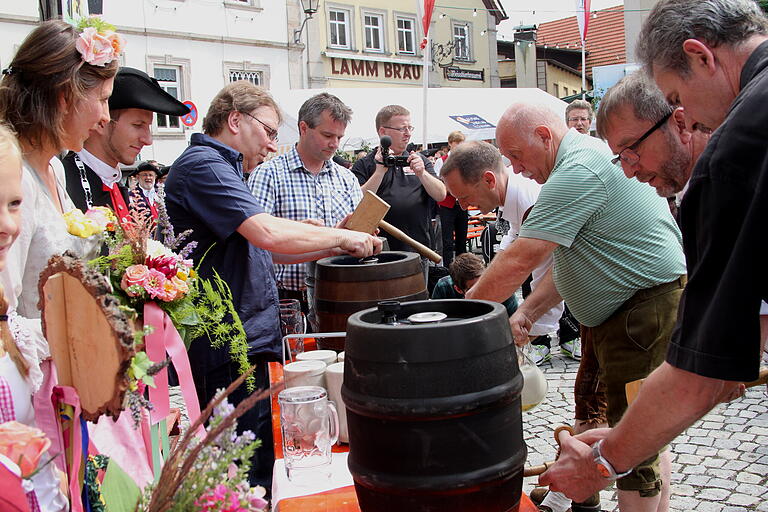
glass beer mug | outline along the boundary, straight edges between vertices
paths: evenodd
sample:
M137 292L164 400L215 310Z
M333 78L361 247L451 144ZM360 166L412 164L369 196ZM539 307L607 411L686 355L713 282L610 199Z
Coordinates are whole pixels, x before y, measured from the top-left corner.
M326 479L330 477L332 455L331 448L338 441L339 423L337 411L333 403L329 401L326 390L318 386L301 386L285 389L279 393L278 398L280 409L284 460L288 477L294 483L310 483L319 479Z

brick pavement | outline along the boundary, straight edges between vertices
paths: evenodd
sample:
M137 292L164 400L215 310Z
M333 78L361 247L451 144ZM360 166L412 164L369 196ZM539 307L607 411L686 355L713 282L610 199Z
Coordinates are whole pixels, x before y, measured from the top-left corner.
M746 396L730 403L720 405L672 442L672 485L671 512L699 511L703 512L768 511L768 403L765 386L747 390ZM571 423L573 418L573 389L578 363L562 355L553 340L552 359L541 366L547 378L549 392L541 405L523 413L525 438L529 451L527 465L536 465L554 458L556 450L552 432L556 426ZM619 511L614 487L601 492L603 511ZM525 479L524 490L528 492L535 486L536 477Z

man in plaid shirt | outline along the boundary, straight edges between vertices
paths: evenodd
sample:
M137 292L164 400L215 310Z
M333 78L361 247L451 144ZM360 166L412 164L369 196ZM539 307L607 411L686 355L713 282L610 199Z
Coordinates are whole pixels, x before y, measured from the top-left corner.
M352 110L337 97L327 93L322 93L309 98L300 108L298 117L299 141L290 151L258 166L251 174L248 183L251 191L267 213L280 217L300 221L309 221L317 224L331 227L335 226L353 211L362 197L362 191L357 180L349 170L335 163L332 159L351 119ZM300 300L304 313L314 320L309 314L308 285L311 293L314 270L314 262L303 264L275 264L276 278L280 299L292 298Z

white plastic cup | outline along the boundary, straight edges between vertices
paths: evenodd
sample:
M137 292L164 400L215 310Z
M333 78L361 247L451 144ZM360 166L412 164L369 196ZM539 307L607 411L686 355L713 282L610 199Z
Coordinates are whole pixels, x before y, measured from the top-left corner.
M341 353L340 351L337 357L338 362L344 362L345 358L345 353L343 350Z
M285 384L287 388L301 386L316 386L325 387L325 372L326 364L320 360L308 360L304 361L298 361L285 365L283 369Z
M345 407L341 395L341 388L343 383L344 369L344 362L338 362L328 366L325 371L325 375L329 399L335 404L338 412L339 420L339 441L345 443L349 442L346 414Z
M299 361L318 360L323 362L327 365L331 365L337 361L337 353L332 350L314 350L301 353L296 355L296 359Z

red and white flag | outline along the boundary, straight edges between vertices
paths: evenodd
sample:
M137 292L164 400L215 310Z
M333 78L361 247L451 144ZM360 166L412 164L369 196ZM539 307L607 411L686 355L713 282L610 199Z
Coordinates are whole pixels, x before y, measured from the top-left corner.
M586 39L588 29L591 0L575 0L576 4L577 13L576 17L578 22L580 35L582 44L583 45Z
M422 18L423 32L424 36L420 45L422 50L426 47L429 29L434 8L435 0L416 0L417 5L417 9Z

